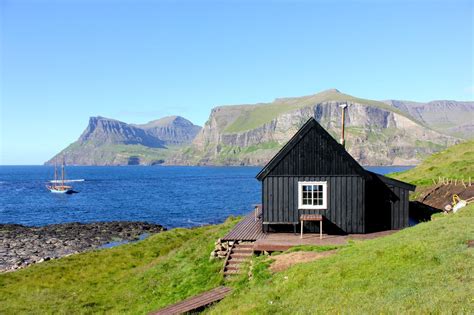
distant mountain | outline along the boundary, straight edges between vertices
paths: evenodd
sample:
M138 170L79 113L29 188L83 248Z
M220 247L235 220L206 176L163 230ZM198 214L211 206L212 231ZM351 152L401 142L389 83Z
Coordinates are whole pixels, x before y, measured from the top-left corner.
M349 104L346 114L346 147L349 153L363 165L402 165L417 164L426 156L466 139L474 137L474 102L436 101L425 103L393 100L379 101L355 97L333 89L307 96L274 99L274 102L242 105L220 106L213 108L203 129L180 116L166 117L143 124L130 124L101 117L92 117L80 138L46 163L64 159L67 164L86 165L170 164L181 165L263 165L289 140L309 117L313 117L339 141L341 129L341 104Z
M168 156L185 145L189 145L201 128L180 116L167 117L141 125L135 125L99 116L90 118L88 125L78 140L70 145L44 164L60 163L64 160L69 165L130 165L143 164L147 165L163 163Z
M340 104L348 104L346 119L346 148L353 157L363 165L399 165L416 164L424 157L458 142L459 138L446 134L429 125L437 121L428 107L423 114L415 115L408 105L404 107L394 101L388 103L351 96L332 89L308 96L276 99L272 102L246 105L220 106L213 109L207 122L195 139L190 147L173 155L166 162L170 164L209 165L263 165L289 140L309 117L314 116L320 124L336 138L340 139L341 113ZM472 101L467 104L452 104L457 113L462 111L464 115L472 115ZM460 128L465 121L464 117L460 119L453 118L447 122L446 130ZM438 117L447 116L454 112L450 106L439 107Z
M426 103L408 101L392 100L388 100L384 102L410 115L415 119L436 130L450 135L466 139L474 138L474 102L445 100L439 100Z
M164 148L165 142L157 137L149 133L145 130L123 122L98 116L98 117L90 117L88 126L78 140L79 144L84 144L91 143L97 146L116 144L132 145L139 144L153 148Z
M157 120L151 121L146 124L138 125L134 125L137 127L142 129L154 137L164 141L165 145L177 145L190 144L197 134L200 131L201 127L195 125L188 120L182 117L178 116L169 116Z

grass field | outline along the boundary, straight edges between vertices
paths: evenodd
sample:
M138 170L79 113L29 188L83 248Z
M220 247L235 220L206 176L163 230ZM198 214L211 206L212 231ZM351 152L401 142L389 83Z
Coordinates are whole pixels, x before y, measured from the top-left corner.
M421 186L433 185L433 179L438 180L439 177L448 177L452 179L461 179L468 180L470 176L474 183L474 140L470 140L450 147L447 149L438 153L433 154L416 167L408 171L404 172L390 174L389 176Z
M253 278L249 281L246 274L226 284L234 287L234 294L207 311L213 314L239 314L352 313L468 313L474 311L474 248L467 248L466 240L474 238L474 204L453 215L444 216L383 238L352 243L339 249L336 254L318 261L296 265L285 271L273 274L268 269L272 257L262 256L253 258ZM143 241L110 249L85 253L36 265L21 271L0 275L0 314L37 313L116 313L143 314L223 284L220 272L222 261L208 260L214 241L233 226L237 220L232 219L223 224L193 229L176 229L153 236ZM297 250L325 250L329 248L301 248Z
M442 313L472 313L474 309L474 248L467 248L466 240L474 238L474 204L454 215L444 216L433 221L420 224L383 238L354 243L339 250L335 255L313 262L296 265L285 271L273 274L267 270L272 258L260 257L254 258L254 278L250 281L236 281L236 289L232 296L227 298L208 311L212 314L322 314L353 313L357 314Z
M143 314L220 285L223 280L219 272L223 261L209 261L209 255L214 247L215 240L220 237L236 223L236 219L230 219L224 224L192 229L175 229L152 236L143 241L114 248L79 254L53 261L42 263L17 272L0 274L0 314L42 314L107 313L116 314L120 313Z

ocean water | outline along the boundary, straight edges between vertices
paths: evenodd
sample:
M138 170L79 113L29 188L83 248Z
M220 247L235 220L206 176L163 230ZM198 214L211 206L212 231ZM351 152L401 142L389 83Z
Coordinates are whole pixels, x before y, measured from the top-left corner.
M100 167L78 166L66 168L67 179L85 179L84 182L70 183L79 194L63 195L50 193L45 186L48 180L52 178L54 170L48 166L0 166L0 223L14 223L28 225L41 225L70 222L118 221L145 221L161 224L168 228L179 227L190 227L223 222L230 215L244 215L253 209L252 205L260 203L261 185L254 177L260 171L260 167L192 167L152 166ZM370 170L382 174L403 170L410 167L369 167Z

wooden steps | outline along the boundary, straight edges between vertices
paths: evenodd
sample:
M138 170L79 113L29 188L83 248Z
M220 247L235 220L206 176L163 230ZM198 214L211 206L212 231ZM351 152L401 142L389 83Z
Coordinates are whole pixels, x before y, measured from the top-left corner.
M169 306L155 312L149 313L155 315L168 315L181 314L200 310L205 307L222 299L226 296L231 293L231 289L226 287L219 287L214 289L200 294Z
M241 272L240 268L242 263L249 261L253 254L253 243L241 243L243 244L236 243L231 247L230 252L227 258L223 269L224 277L228 277L232 275L240 274Z

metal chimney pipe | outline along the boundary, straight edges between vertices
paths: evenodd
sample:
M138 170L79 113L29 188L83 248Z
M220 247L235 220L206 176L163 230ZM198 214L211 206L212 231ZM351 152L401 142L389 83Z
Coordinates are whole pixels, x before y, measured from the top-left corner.
M341 133L341 137L340 142L344 149L345 147L345 109L349 106L346 104L342 104L338 106L342 109L342 116L341 118L342 122Z

